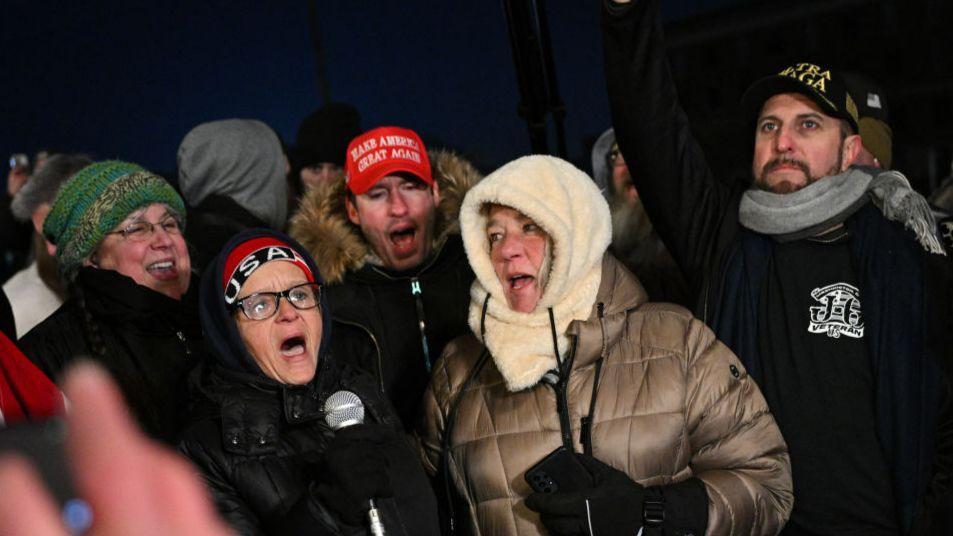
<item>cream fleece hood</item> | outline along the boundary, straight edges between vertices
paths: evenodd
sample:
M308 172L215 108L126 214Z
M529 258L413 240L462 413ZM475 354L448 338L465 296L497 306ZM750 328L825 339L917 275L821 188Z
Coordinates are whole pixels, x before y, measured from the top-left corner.
M534 155L520 158L505 165L489 175L467 193L460 210L461 233L468 258L476 276L471 291L469 322L472 331L487 346L510 391L517 391L535 385L546 372L557 367L548 310L553 309L559 354L564 357L568 348L567 328L573 320L584 320L590 316L601 281L601 260L611 241L611 219L607 203L596 185L587 175L564 160L546 155ZM480 209L486 204L497 204L514 208L532 219L550 236L552 243L552 260L548 279L539 303L533 312L523 313L510 310L490 260L485 216ZM485 318L482 307L488 296Z

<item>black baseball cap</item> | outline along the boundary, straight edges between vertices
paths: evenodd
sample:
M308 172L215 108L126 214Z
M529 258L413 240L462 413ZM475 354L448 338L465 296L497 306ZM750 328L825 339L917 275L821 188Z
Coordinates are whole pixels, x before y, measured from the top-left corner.
M752 84L742 96L742 105L747 117L756 120L764 103L772 96L783 93L798 93L807 96L827 114L847 121L856 133L860 130L857 106L848 89L843 75L836 71L813 63L801 62L788 66L776 74L765 77Z

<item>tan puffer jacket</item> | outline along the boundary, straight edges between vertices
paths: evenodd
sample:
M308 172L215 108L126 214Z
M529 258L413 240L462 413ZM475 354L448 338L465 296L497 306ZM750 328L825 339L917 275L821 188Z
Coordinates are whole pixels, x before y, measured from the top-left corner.
M592 431L593 455L647 486L675 483L696 475L705 483L710 502L708 534L776 534L787 519L793 503L790 467L786 446L760 392L731 351L715 339L711 331L681 306L648 303L638 280L609 254L602 261L602 277L595 306L588 320L572 322L568 331L575 349L567 392L575 449L582 452L579 434L580 420L588 414L596 361L604 354ZM450 343L434 369L431 383L425 396L420 436L424 465L433 475L439 466L444 429L452 401L460 399L450 441L450 472L457 492L466 499L475 535L545 534L537 514L525 507L523 499L532 491L523 478L525 471L562 443L554 389L544 383L516 392L509 392L493 360L489 358L465 392L459 392L485 347L471 334ZM604 318L598 318L599 303L603 304Z

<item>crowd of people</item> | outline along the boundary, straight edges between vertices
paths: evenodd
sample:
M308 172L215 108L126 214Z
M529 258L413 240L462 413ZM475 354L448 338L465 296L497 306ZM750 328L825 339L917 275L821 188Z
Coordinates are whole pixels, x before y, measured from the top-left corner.
M863 75L808 62L787 65L751 84L739 107L752 132L751 182L739 188L715 178L681 108L664 53L658 0L602 2L606 76L613 124L593 146L591 174L551 155L522 156L485 176L456 151L429 148L414 130L393 125L364 129L354 106L332 102L303 119L292 150L260 120L233 119L197 124L178 146L178 179L171 182L135 163L64 153L46 155L29 169L15 161L8 180L9 212L31 253L10 256L0 301L0 427L65 416L71 430L65 444L78 494L88 504L89 522L72 531L98 534L569 535L691 534L948 534L953 528L953 231L947 192L924 199L892 165L892 136L883 91ZM0 459L0 534L67 534L58 510L28 464L4 453Z

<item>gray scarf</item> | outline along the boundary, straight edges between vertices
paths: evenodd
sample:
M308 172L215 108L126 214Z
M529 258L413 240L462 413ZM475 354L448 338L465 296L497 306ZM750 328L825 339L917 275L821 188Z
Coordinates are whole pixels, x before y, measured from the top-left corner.
M899 222L915 233L918 241L927 252L946 255L936 232L936 223L926 200L912 189L907 179L900 172L854 167L838 175L825 177L793 193L779 194L752 188L744 193L739 208L739 221L745 227L754 231L772 236L782 242L800 239L816 235L845 220L871 199L888 220Z

